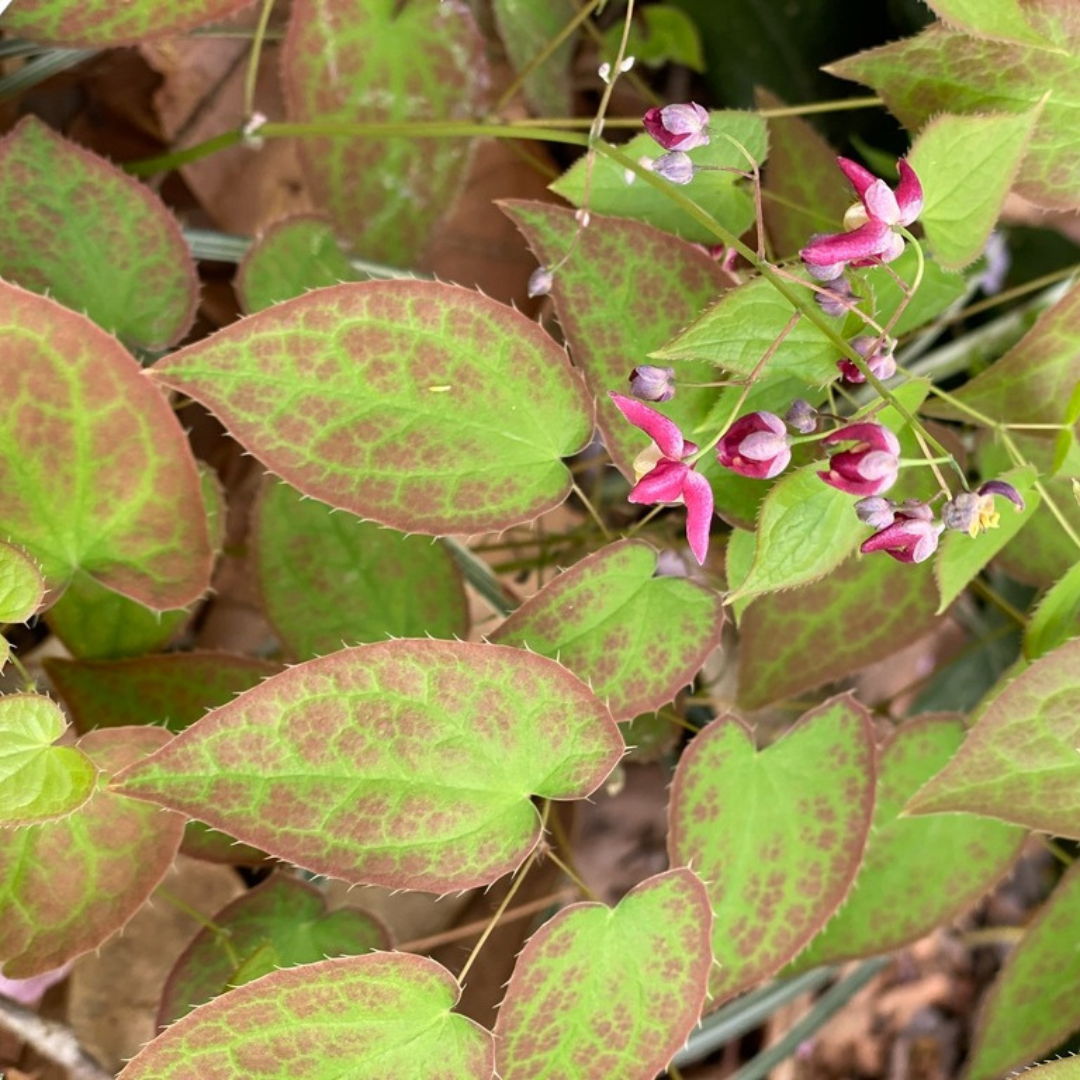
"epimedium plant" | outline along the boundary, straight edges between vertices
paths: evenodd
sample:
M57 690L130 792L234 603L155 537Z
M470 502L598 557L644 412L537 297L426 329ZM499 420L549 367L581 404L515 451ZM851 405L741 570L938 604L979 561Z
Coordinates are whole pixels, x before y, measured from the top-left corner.
M836 73L870 83L911 132L911 150L897 162L840 157L791 109L709 110L695 102L657 103L629 143L607 139L612 86L630 71L631 4L587 136L570 125L501 122L490 100L483 40L466 6L369 0L294 0L282 52L287 118L249 114L211 143L124 171L26 118L0 142L0 320L4 431L0 447L0 621L18 625L40 614L70 655L45 662L48 688L13 654L26 686L0 698L0 954L9 980L44 977L97 947L141 909L180 850L220 861L279 860L271 878L217 915L177 963L160 1008L161 1032L122 1070L124 1078L377 1076L651 1078L668 1068L703 1016L772 979L900 949L964 912L1008 873L1028 832L1080 841L1079 471L1080 295L1068 281L1043 295L1023 335L1001 327L994 362L978 372L942 333L995 286L995 229L1010 189L1049 209L1080 207L1068 109L1080 29L1070 3L933 0L938 22L914 39L836 63ZM358 908L326 911L320 879L446 894L513 878L496 923L533 866L550 855L573 873L573 850L552 826L557 803L589 799L658 727L689 729L669 745L668 870L643 880L613 907L583 901L548 914L519 956L492 1032L454 1011L476 951L458 973L395 946L387 927ZM299 138L307 177L325 214L281 221L246 253L237 282L246 318L189 342L198 281L184 234L159 198L136 178L229 146ZM471 140L481 135L567 142L585 152L551 187L566 202L503 202L538 264L529 291L550 298L559 333L473 289L347 260L339 236L369 260L412 268L464 177ZM175 407L195 401L267 472L248 543L279 651L269 658L165 649L210 586L228 492L195 457ZM1080 970L1059 948L1077 933L1076 872L1069 869L1026 931L984 1004L965 1075L986 1079L1045 1055L1080 1025L1073 987ZM989 597L1023 632L1019 656L970 693L942 665L931 697L892 711L821 690L930 633L948 608L970 614ZM245 4L25 0L0 17L0 28L63 48L117 45L197 28ZM473 537L529 528L572 497L583 513L532 566L564 568L522 604L476 552ZM497 22L531 105L579 18L552 5L549 23L496 0ZM798 699L800 716L772 740L754 732L752 712ZM737 688L724 700L710 689L726 611L738 634L719 660ZM472 633L462 574L503 621ZM1021 607L998 595L1003 572L1033 585ZM680 692L695 683L709 715L690 719ZM254 35L253 72L272 5L265 3ZM614 470L596 472L597 432Z

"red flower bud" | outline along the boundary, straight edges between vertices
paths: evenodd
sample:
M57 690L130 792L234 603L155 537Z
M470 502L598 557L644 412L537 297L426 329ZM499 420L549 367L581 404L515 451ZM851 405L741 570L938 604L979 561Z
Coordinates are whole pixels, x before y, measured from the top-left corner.
M735 421L718 443L717 457L720 464L743 476L759 479L771 479L784 470L790 462L791 454L788 435L784 422L777 416L769 412L759 411L744 416Z
M898 475L900 446L895 434L881 425L869 422L862 422L843 427L832 432L824 438L825 444L851 440L855 444L851 449L834 454L830 459L828 471L819 472L819 476L829 485L846 492L863 497L880 495L894 484Z

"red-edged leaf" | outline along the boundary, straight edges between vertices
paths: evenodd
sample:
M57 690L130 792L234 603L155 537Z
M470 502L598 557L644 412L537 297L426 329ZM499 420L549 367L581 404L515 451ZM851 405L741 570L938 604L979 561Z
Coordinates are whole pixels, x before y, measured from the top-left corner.
M194 724L156 755L117 778L118 790L178 809L278 856L323 874L353 882L444 892L488 883L520 865L539 839L539 818L530 796L560 799L584 798L601 784L622 754L623 742L607 709L568 671L549 659L503 646L427 640L402 640L345 650L286 670Z
M396 280L343 285L310 293L257 314L157 364L152 372L165 384L191 394L212 409L254 456L306 495L402 531L433 533L488 531L522 523L559 504L570 491L571 476L560 459L581 449L592 433L592 412L585 390L561 348L531 319L478 293L440 283Z
M676 869L647 879L625 896L613 910L598 904L576 904L560 912L531 937L518 959L495 1028L498 1071L503 1080L539 1080L551 1077L599 1077L623 1080L652 1080L683 1044L698 1019L705 997L711 963L710 934L712 915L705 887L689 869Z
M128 921L149 896L173 862L184 828L183 817L127 798L104 787L109 777L162 745L169 738L163 730L129 728L95 732L83 737L78 746L100 770L99 789L81 809L64 819L18 830L0 830L0 958L7 961L2 971L9 977L23 978L49 971L96 947Z
M0 419L0 534L38 560L48 587L59 591L79 568L110 588L155 609L181 607L197 598L208 586L212 558L198 471L182 430L163 395L145 379L136 361L111 337L84 317L45 298L0 282L0 398L6 403Z

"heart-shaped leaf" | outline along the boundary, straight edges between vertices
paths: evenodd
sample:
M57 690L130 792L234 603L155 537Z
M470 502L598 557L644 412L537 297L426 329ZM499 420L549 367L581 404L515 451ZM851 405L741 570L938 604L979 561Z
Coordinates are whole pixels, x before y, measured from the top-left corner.
M963 812L986 815L1058 835L1080 840L1080 641L1070 641L1030 665L1007 684L997 684L997 691L982 707L963 745L950 762L907 804L908 813Z
M858 869L866 842L874 803L874 745L867 713L851 697L833 699L807 714L775 744L759 752L749 731L733 716L722 717L705 728L689 745L676 770L669 810L669 852L673 863L691 865L707 884L714 914L713 948L717 964L710 983L714 1006L774 973L797 954L835 912L847 894Z
M973 904L1010 870L1026 834L1023 829L973 815L940 815L923 819L899 816L910 796L951 758L963 741L965 728L960 717L928 714L906 720L879 753L876 806L869 841L856 881L845 903L795 963L798 969L807 969L839 960L885 953L920 939Z
M179 809L271 854L324 874L353 882L443 892L490 883L519 865L539 840L539 818L530 796L558 799L584 798L599 786L620 758L624 744L608 711L577 678L552 660L509 647L429 640L402 640L345 650L286 670L199 721L157 754L116 779L120 791Z
M0 15L0 27L33 41L69 46L94 47L136 44L146 38L180 33L216 19L220 19L249 5L253 0L126 0L119 4L112 0L19 0Z
M424 1080L436 1066L441 1080L491 1080L494 1074L494 1053L491 1035L473 1022L451 1011L460 996L460 987L447 970L426 957L397 953L377 953L365 956L332 959L272 973L217 998L179 1020L141 1050L121 1072L120 1080L191 1080L194 1061L201 1080L227 1080L240 1076L271 1080L323 1080L346 1076L353 1080Z
M23 623L40 608L44 595L44 584L35 564L25 553L9 544L0 542L0 623Z
M99 787L87 803L63 819L21 829L0 829L0 959L6 960L4 975L22 979L49 971L97 947L131 918L166 874L175 857L185 825L182 817L110 792L101 784L118 770L138 760L168 740L167 732L151 728L128 728L94 732L80 740L79 746L100 773Z
M576 904L560 912L531 937L519 956L495 1028L498 1071L503 1080L538 1080L549 1077L608 1077L623 1080L650 1080L667 1065L697 1022L705 997L711 963L710 932L712 917L705 887L691 871L679 868L647 879L626 895L613 910L598 904Z
M531 319L478 293L439 283L397 280L343 285L310 293L253 316L158 363L153 370L164 384L181 390L208 405L256 458L308 496L403 531L475 533L520 524L559 504L570 491L571 476L560 459L581 449L592 433L592 409L583 386L560 347Z
M1080 1026L1080 1007L1075 990L1080 977L1080 951L1062 945L1080 940L1080 866L1072 867L1032 921L1028 923L1018 946L1011 952L982 1005L965 1075L966 1080L992 1080L1020 1068L1064 1042Z
M158 1028L165 1027L201 1004L233 988L280 969L339 956L351 956L391 947L387 929L371 915L351 906L328 911L323 894L310 885L283 874L275 874L213 916L212 925L203 928L184 951L169 976L158 1013Z
M0 397L6 403L0 421L0 533L39 562L47 587L59 591L80 568L108 587L155 609L179 608L197 598L208 586L212 559L198 471L181 427L162 394L144 376L137 362L118 342L81 315L18 287L0 283Z
M581 561L549 583L496 630L490 640L517 646L557 659L586 682L607 703L616 720L626 720L666 704L695 677L710 652L718 645L723 623L723 607L719 595L687 581L656 576L656 552L645 543L622 540Z
M0 215L7 224L0 235L0 271L3 277L88 315L94 322L130 344L153 350L176 342L192 324L197 298L197 279L190 251L173 216L155 194L108 162L57 136L38 120L28 116L0 144Z
M48 698L38 694L21 693L0 696L0 826L27 825L62 817L86 803L94 791L98 771L86 754L74 747L52 745L65 733L68 724L60 708Z
M255 538L256 571L267 614L283 643L295 657L306 659L350 645L402 637L466 637L469 625L467 602L458 568L446 548L423 537L407 537L309 499L302 499L295 490L281 483L267 483L255 509Z
M394 137L346 136L304 138L300 147L308 180L320 207L329 211L347 239L357 242L366 257L404 267L414 265L427 243L433 227L450 207L468 171L471 155L464 139L409 139L409 125L433 120L468 121L479 115L489 87L485 46L466 4L400 4L395 0L294 0L283 56L283 74L290 119L301 122L400 125Z

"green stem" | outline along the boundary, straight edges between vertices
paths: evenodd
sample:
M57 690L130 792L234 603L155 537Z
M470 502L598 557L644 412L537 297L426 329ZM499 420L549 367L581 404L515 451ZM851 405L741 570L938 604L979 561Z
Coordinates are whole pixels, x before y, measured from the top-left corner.
M886 103L882 98L875 96L866 96L857 98L839 99L795 106L785 106L755 110L757 114L765 118L774 118L793 117L882 106Z
M274 6L275 0L264 0L254 32L247 71L245 77L243 96L243 114L246 120L250 120L253 114L259 68L262 50L266 37L269 22Z
M136 177L145 178L164 172L174 170L223 150L240 144L243 140L243 132L239 130L230 130L183 150L174 151L155 157L125 164L124 171Z

